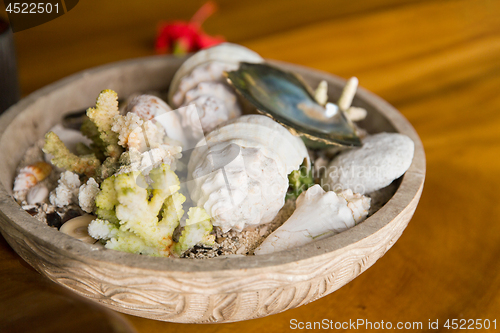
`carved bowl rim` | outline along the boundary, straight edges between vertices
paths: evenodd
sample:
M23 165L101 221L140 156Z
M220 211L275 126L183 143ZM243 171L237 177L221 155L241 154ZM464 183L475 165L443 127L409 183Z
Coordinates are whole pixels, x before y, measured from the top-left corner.
M155 271L170 275L202 276L208 273L214 276L224 276L247 275L253 272L268 272L292 268L302 261L312 262L323 260L327 257L332 258L336 252L349 248L355 248L356 243L375 233L380 232L398 217L414 200L419 198L425 178L425 153L418 134L402 114L381 98L363 88L359 88L356 98L366 102L385 117L397 131L410 137L415 142L415 152L412 164L402 179L401 184L392 198L378 211L362 223L342 233L287 251L258 256L234 257L220 259L196 260L173 258L157 258L103 249L97 246L81 242L39 222L28 214L14 201L4 183L0 181L0 225L2 232L6 232L6 225L14 228L25 236L47 248L70 258L99 265L109 265L113 267L126 267L133 270L144 270L144 274L150 274ZM77 73L38 90L23 99L0 116L0 139L16 117L25 116L22 112L37 100L67 85L95 74L113 70L121 66L133 66L147 63L164 62L180 64L182 60L169 56L155 56L122 61L97 67ZM317 79L324 79L338 87L342 87L345 80L325 72L283 62L269 61L288 70ZM0 146L0 159L3 152Z

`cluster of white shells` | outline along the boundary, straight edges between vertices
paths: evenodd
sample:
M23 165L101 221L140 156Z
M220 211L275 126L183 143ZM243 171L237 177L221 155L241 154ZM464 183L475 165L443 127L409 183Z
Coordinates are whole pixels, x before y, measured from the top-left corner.
M181 151L193 149L188 165L188 188L193 202L206 210L211 217L213 225L221 228L224 233L232 230L241 231L247 227L271 222L283 206L289 185L288 174L304 165L310 167L309 154L302 140L270 118L260 115L242 115L236 92L227 83L224 72L238 69L240 61L258 63L264 61L258 54L239 45L226 43L198 52L182 64L172 80L169 92L169 105L154 95L139 95L128 101L121 115L115 117L112 130L119 134L119 144L128 148L130 162L117 172L128 172L134 170L146 172L160 163L168 163L175 171L175 161L181 157ZM332 161L322 158L318 159L317 167L326 168L322 176L322 186L315 185L298 197L294 214L256 249L255 254L264 254L285 250L305 244L315 239L341 232L364 220L368 214L371 199L363 194L381 189L406 172L412 162L414 145L410 138L395 132L363 136L363 147L341 151ZM83 210L90 213L94 210L95 197L99 190L97 182L92 177L82 186L77 174L66 172L61 174L57 187L49 196L50 203L58 208L78 201ZM45 201L49 193L46 187L35 185L49 175L51 168L46 162L40 162L21 169L15 181L14 191L29 191L27 198L29 204ZM316 92L316 101L331 111L333 106L342 111L354 122L367 117L367 111L351 105L357 89L357 79L352 78L348 82L337 104L328 103L326 82L321 83ZM53 128L70 149L83 139L79 132L61 128ZM91 216L86 215L62 226L77 237L75 229L87 227ZM94 242L87 234L83 240Z

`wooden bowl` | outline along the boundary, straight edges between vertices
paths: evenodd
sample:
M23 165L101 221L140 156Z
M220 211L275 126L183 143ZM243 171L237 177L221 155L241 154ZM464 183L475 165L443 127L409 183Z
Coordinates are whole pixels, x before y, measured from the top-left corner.
M398 111L378 97L363 89L359 89L355 101L356 105L367 108L369 115L362 125L370 132L390 131L404 133L415 142L415 153L411 167L402 178L395 194L379 211L360 224L340 234L292 250L266 255L203 260L150 257L104 249L98 246L86 244L41 223L20 208L11 196L16 167L28 147L41 137L67 113L92 106L99 92L104 89L113 89L123 98L136 91L165 90L182 59L161 56L120 62L81 72L37 91L10 108L0 119L0 228L5 239L20 256L43 275L77 293L120 312L158 320L187 323L232 322L267 316L306 304L331 293L355 278L373 264L396 242L412 217L422 192L425 174L425 155L420 139L410 124ZM345 81L330 74L279 62L271 62L301 75L314 87L322 78L329 82L329 96L338 96Z

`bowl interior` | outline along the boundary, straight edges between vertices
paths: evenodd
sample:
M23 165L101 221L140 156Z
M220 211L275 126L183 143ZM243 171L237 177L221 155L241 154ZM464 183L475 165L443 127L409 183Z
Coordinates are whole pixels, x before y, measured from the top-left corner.
M102 89L114 89L121 98L136 92L152 90L165 91L178 66L182 63L183 59L162 56L132 60L104 66L77 74L37 91L8 110L0 119L0 214L2 233L6 232L6 225L52 250L72 257L85 258L104 263L118 263L134 268L179 272L227 272L242 269L249 269L291 264L306 260L311 261L325 254L349 246L378 231L388 224L401 213L421 190L425 171L425 157L421 143L415 131L404 117L385 101L363 89L359 89L352 105L368 109L368 117L359 124L370 133L385 132L398 132L408 135L415 143L415 153L412 165L403 178L399 187L392 199L377 212L362 223L340 234L308 244L300 248L268 255L205 260L191 260L172 258L155 258L103 249L95 246L83 243L41 223L22 210L11 197L16 168L25 151L39 139L65 115L94 105L96 96ZM272 61L276 65L299 74L314 88L323 79L328 80L330 100L335 100L339 96L345 81L329 74L293 65Z

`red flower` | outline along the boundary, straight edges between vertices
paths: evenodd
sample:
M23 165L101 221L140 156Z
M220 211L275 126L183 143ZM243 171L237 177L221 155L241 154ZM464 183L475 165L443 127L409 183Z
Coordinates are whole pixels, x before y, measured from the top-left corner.
M224 37L216 36L210 36L203 31L201 26L205 19L214 13L217 8L214 2L209 1L202 6L195 14L189 22L179 21L164 23L159 26L155 47L157 53L164 54L168 53L179 54L183 54L196 51L219 44L225 41Z

